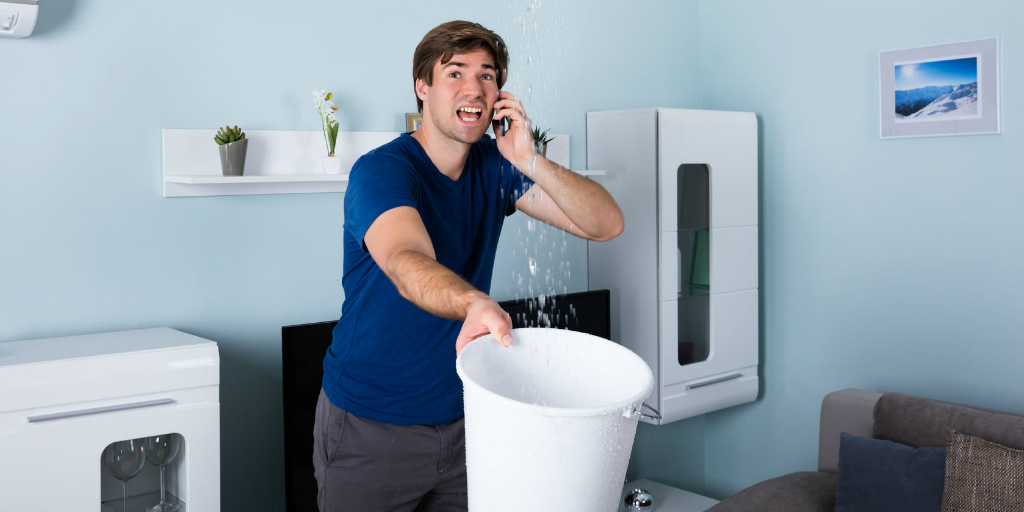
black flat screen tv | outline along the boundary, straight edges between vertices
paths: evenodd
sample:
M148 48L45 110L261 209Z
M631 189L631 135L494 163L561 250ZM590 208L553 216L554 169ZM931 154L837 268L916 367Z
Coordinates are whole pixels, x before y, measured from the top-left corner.
M312 463L312 436L316 405L323 375L322 361L333 339L333 330L338 321L282 326L283 403L285 464L285 488L286 512L318 512L316 500L317 492ZM514 328L533 327L548 327L578 331L610 339L610 293L607 289L547 296L542 303L536 298L498 302L512 317Z

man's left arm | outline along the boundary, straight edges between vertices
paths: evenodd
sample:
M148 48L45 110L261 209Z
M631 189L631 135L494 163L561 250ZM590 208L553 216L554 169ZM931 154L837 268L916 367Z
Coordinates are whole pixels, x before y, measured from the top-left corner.
M536 153L526 114L520 101L507 91L499 91L499 101L495 102L494 130L497 146L502 155L518 169L534 181L534 185L515 202L516 208L536 219L575 235L591 240L606 241L618 236L624 230L624 219L621 211L611 196L602 186L591 180L558 165ZM498 128L500 119L508 117L511 121L508 132L503 134Z
M607 241L621 234L624 228L623 214L612 197L600 184L552 162L541 155L536 154L532 172L528 170L528 163L516 166L534 181L534 185L516 201L516 207L531 217L585 239L597 241Z

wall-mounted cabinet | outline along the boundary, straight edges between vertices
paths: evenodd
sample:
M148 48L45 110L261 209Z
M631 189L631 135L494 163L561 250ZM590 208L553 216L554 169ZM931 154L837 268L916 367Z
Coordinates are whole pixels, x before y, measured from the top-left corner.
M627 229L613 241L588 244L589 288L611 290L612 314L612 338L642 356L655 373L656 386L648 403L657 404L666 423L754 400L758 391L758 230L757 123L753 113L668 109L637 110L587 113L587 166L609 170L608 178L601 180L624 212Z

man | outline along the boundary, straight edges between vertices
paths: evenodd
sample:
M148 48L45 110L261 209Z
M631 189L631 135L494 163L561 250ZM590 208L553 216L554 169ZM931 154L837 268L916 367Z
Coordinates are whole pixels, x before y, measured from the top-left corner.
M467 507L462 388L454 366L457 352L474 339L488 333L507 347L511 342L511 319L488 294L498 238L504 217L519 209L541 221L591 240L608 240L622 233L624 218L611 196L600 186L535 154L525 111L513 95L499 91L506 78L508 55L502 38L478 24L455 20L432 29L415 49L413 74L418 106L424 116L421 128L362 156L353 167L345 199L343 284L346 297L332 344L324 360L324 379L316 413L313 456L320 511L465 511ZM498 126L503 118L512 121L506 135ZM496 140L484 135L493 120Z

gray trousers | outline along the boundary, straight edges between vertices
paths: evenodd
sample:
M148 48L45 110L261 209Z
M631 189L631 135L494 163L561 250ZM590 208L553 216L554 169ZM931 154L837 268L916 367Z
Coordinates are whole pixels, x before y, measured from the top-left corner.
M360 418L333 405L321 389L315 415L313 466L318 488L317 502L320 512L467 512L466 460L464 438L464 418L447 425L396 426Z

